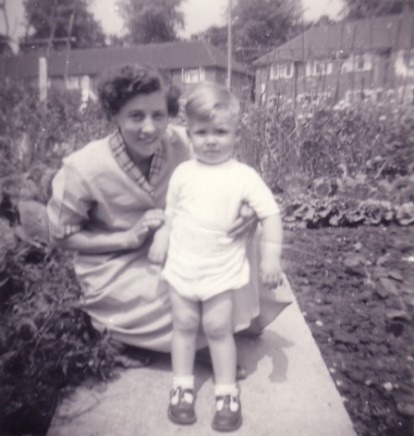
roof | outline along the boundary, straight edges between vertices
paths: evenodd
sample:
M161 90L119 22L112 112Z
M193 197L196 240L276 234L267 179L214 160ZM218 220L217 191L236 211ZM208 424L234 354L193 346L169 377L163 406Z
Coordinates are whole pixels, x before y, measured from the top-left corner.
M68 76L85 75L93 76L114 65L136 61L140 63L149 63L161 69L168 70L173 70L185 68L212 67L227 69L227 56L215 47L204 41L183 41L178 42L171 42L150 44L127 47L114 47L71 50L69 59ZM6 77L27 78L37 76L38 72L38 61L40 54L27 54L0 58L0 77ZM65 50L50 54L48 61L48 71L50 76L63 76L65 68L67 54ZM233 72L247 73L246 67L236 61L232 61Z
M344 21L332 24L321 24L313 27L279 47L255 61L254 66L266 65L278 60L292 61L336 55L341 52L346 55L352 52L364 52L370 50L389 50L410 49L414 47L414 12L407 10L404 14L392 15L352 21Z

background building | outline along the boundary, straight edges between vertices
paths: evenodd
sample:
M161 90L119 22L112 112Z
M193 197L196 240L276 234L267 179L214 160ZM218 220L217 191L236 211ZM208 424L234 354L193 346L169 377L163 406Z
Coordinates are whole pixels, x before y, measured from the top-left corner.
M171 77L173 83L182 87L185 95L195 84L201 81L213 81L225 85L227 76L227 55L204 41L169 42L128 47L115 47L51 52L47 60L48 83L49 87L57 87L94 93L97 78L102 71L110 67L131 62L149 63L161 69ZM39 60L41 53L6 57L0 58L0 78L10 78L20 80L37 82L39 74ZM233 60L232 65L232 88L240 95L250 96L254 77L247 71L246 67Z
M313 102L326 101L330 103L336 103L344 100L350 103L368 99L377 102L385 101L389 102L414 104L414 11L410 7L400 15L392 15L331 24L324 18L320 23L259 59L255 62L256 74L256 97L259 101L279 99L299 103L304 101Z

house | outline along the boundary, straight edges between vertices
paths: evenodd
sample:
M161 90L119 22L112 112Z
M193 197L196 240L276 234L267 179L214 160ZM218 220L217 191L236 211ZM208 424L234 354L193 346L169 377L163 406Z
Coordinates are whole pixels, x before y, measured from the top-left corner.
M256 80L255 94L263 101L276 101L280 99L294 103L327 101L334 104L344 100L350 104L363 100L414 104L414 12L410 7L403 14L348 21L331 24L325 18L320 23L262 57L255 62Z
M180 41L150 44L128 47L113 47L53 52L48 59L48 85L67 89L82 90L87 92L95 90L97 78L102 71L112 66L131 62L148 63L156 66L168 74L174 84L180 85L184 90L184 94L199 81L212 81L225 84L227 76L227 56L215 47L202 40L196 41ZM20 80L37 82L39 75L39 61L40 53L5 57L0 58L0 78L11 78ZM253 81L253 75L247 72L246 67L232 60L232 87L237 93L250 95Z

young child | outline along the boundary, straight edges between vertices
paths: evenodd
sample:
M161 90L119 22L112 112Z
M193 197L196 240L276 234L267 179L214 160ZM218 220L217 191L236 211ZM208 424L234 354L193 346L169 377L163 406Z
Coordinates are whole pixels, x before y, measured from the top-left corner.
M213 364L216 402L216 410L212 425L216 431L233 431L240 427L242 422L241 406L236 379L236 348L232 330L233 293L248 283L249 267L246 257L245 240L240 238L232 239L227 234L243 202L247 202L257 214L262 226L261 241L261 274L263 282L270 287L276 287L281 277L280 259L282 243L282 227L279 209L270 190L252 168L236 161L232 157L234 146L237 140L240 105L238 99L225 88L214 84L201 84L188 97L185 109L188 121L188 134L193 146L195 159L181 164L175 170L169 184L164 226L155 234L149 253L150 261L163 264L168 250L168 254L162 275L169 284L173 316L172 360L173 374L173 385L168 412L170 420L178 424L191 424L196 421L193 367L196 347L196 339L200 323L207 339Z

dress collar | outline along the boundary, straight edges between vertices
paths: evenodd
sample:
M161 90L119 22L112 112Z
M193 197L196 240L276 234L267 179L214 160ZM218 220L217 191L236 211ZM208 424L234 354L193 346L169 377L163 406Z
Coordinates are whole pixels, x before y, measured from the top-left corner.
M151 183L160 173L164 159L165 154L164 145L164 141L162 141L161 145L155 152L151 160L149 174L149 179L147 180L138 167L129 156L122 136L118 129L109 137L109 143L113 156L119 165L131 179L147 192L151 195L153 195L153 187Z

